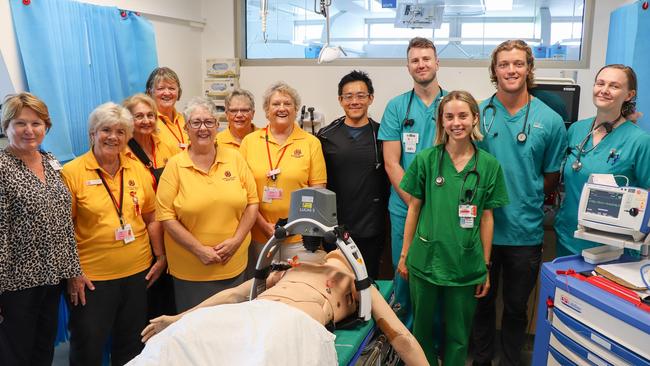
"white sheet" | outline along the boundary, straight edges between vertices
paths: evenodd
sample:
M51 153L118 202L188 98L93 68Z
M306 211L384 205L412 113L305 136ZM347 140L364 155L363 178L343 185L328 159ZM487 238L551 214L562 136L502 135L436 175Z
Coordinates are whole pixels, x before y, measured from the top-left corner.
M268 365L293 365L297 366L316 365L337 365L337 358L334 343L335 336L319 323L304 313L287 305L277 302L262 300L256 300L251 302L224 305L196 310L170 326L159 334L150 339L142 353L127 364L129 366L160 365L247 365L255 366Z

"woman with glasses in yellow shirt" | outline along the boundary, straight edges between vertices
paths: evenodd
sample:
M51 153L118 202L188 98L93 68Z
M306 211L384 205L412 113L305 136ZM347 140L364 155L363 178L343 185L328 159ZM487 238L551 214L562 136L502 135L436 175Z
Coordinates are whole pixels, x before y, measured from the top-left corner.
M194 98L188 104L184 112L187 123L185 127L190 143L189 148L169 160L160 180L157 193L156 219L162 222L165 230L165 244L169 269L173 279L177 310L181 312L193 307L215 293L240 284L244 281L244 270L247 264L247 253L250 240L250 230L257 216L258 202L255 181L244 159L236 150L217 147L214 142L217 132L216 110L212 102L204 98Z

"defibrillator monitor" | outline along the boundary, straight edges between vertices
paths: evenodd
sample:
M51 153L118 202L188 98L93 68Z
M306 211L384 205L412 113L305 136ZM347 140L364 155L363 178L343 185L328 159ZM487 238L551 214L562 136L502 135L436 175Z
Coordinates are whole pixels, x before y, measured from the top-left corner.
M648 197L648 191L640 188L610 186L591 183L586 183L583 188L578 211L578 223L584 227L612 233L632 236L635 241L642 240L650 230L647 223L650 216L647 209Z

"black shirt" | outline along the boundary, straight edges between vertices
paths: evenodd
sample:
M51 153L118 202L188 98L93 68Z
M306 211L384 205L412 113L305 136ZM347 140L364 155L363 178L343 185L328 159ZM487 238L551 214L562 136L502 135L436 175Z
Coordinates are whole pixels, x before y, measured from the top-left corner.
M384 167L381 142L376 139L379 124L371 119L369 124L358 128L350 127L345 124L343 117L336 120L319 131L317 136L320 140L326 164L328 177L327 188L336 193L337 201L338 223L348 228L352 237L366 238L385 233L385 221L389 191L389 181Z

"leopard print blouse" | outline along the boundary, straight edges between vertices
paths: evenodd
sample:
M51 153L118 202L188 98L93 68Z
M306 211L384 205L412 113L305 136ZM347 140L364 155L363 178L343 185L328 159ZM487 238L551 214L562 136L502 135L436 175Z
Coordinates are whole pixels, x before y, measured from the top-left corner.
M5 149L0 151L0 292L20 290L43 285L57 285L61 280L81 275L81 271L71 215L71 197L58 172L48 162L56 159L51 154L42 152L46 183L41 182L23 162Z

